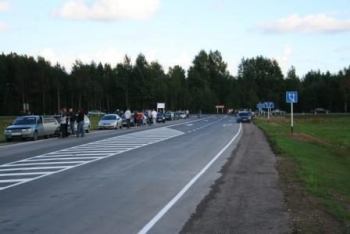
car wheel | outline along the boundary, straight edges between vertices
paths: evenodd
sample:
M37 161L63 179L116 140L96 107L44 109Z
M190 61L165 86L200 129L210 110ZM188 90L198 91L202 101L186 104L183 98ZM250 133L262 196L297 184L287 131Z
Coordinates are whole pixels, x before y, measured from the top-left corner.
M36 141L38 138L38 133L36 130L33 134L33 138L32 136L33 141Z
M10 138L6 138L6 140L5 138L6 142L11 142L13 140Z

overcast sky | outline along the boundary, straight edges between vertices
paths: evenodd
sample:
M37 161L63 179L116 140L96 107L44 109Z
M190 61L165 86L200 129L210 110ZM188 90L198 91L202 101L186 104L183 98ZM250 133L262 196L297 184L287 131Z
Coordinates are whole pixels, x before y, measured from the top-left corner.
M143 53L149 61L157 60L165 68L178 64L187 69L195 56L201 50L219 50L228 64L228 68L232 74L236 75L238 65L243 57L248 58L260 55L278 60L284 74L293 64L296 68L297 74L302 75L311 69L316 70L336 72L350 65L350 0L323 1L319 0L295 0L291 1L269 0L104 0L0 0L0 52L7 53L13 52L35 56L42 56L54 63L58 62L70 70L71 64L77 59L88 63L92 61L114 64L121 62L126 53L134 60L139 53Z

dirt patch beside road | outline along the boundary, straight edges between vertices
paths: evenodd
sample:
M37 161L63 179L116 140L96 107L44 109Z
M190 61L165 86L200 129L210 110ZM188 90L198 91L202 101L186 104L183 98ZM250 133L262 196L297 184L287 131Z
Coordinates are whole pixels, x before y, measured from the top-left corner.
M282 193L279 186L278 174L276 170L276 159L263 133L254 124L244 124L242 137L238 147L233 153L231 158L222 169L222 176L213 187L211 192L207 196L199 205L196 212L192 217L185 225L181 233L267 233L271 234L276 233L291 233L289 217Z

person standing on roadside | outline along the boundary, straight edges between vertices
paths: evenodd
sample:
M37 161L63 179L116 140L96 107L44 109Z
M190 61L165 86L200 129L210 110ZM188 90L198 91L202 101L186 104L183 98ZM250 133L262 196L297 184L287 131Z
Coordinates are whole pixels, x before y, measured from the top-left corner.
M148 120L147 118L148 122L147 120L149 126L150 125L152 124L152 111L149 109L147 112L147 116Z
M73 108L70 108L69 111L68 115L69 117L69 121L71 133L73 135L75 135L75 127L76 115L73 111Z
M84 109L80 109L80 111L79 112L76 121L77 119L77 132L76 136L79 137L79 136L84 137L84 118L85 114L83 110Z
M128 107L126 111L125 110L124 116L126 120L127 129L128 128L130 128L130 122L131 116L131 112Z
M157 114L158 114L157 111L156 112L153 108L152 115L153 124L156 124Z
M66 108L62 108L61 112L60 123L60 128L61 136L62 138L67 137L68 133L67 135L67 125L68 121L67 116L67 112Z

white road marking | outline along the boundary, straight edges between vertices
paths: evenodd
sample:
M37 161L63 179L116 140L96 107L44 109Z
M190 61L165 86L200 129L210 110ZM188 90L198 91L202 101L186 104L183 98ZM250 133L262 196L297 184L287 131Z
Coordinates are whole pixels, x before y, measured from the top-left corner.
M34 175L39 175L49 173L51 173L47 171L45 172L36 172L20 173L10 173L0 174L0 177L9 176L19 176Z
M24 167L14 168L10 168L0 169L0 172L17 171L22 171L39 170L56 169L63 169L68 167L64 166L53 166L51 167Z
M25 179L9 179L7 180L0 180L0 183L8 183L19 182L28 181Z
M6 176L10 179L0 180L0 191L50 175L83 165L117 155L128 151L159 142L184 134L183 132L166 127L160 127L139 132L135 132L124 135L114 137L99 141L76 146L69 148L36 156L21 160L1 165L0 166L0 176L4 177ZM22 175L26 178L17 178Z
M193 185L212 165L226 150L237 138L240 135L242 126L240 123L238 131L228 143L216 154L206 166L181 189L166 205L137 233L140 234L145 234L166 214L181 198Z

